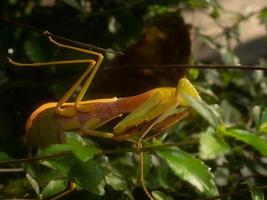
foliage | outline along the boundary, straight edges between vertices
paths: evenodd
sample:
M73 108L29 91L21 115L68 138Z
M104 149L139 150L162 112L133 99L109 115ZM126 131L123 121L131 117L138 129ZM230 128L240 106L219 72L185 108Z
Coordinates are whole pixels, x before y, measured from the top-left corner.
M226 193L234 193L245 188L250 194L244 192L231 199L264 199L262 186L266 185L267 169L267 143L266 139L267 127L267 108L266 104L267 88L266 73L257 71L217 70L196 71L190 70L188 74L197 85L203 99L202 101L186 97L194 111L192 119L183 121L152 140L144 143L144 176L146 185L156 200L189 199L211 197ZM72 132L65 134L66 143L53 145L35 151L33 156L44 158L34 162L0 164L0 169L23 167L24 173L0 174L0 199L21 198L33 198L46 199L68 189L71 181L75 186L76 190L63 198L66 199L147 199L140 183L139 155L134 144L127 142L119 142L102 139L84 138ZM71 39L117 50L124 49L139 39L145 25L152 17L181 9L201 9L209 14L212 20L219 24L220 18L226 11L217 1L173 0L138 0L124 1L70 0L58 1L49 5L49 1L24 1L10 0L1 3L0 9L2 15ZM77 53L64 51L54 48L38 34L24 28L1 22L0 43L1 58L0 67L0 161L8 161L17 158L27 157L28 148L22 142L25 121L31 112L44 102L58 100L83 70L83 66L71 67L54 67L30 69L15 68L4 62L4 56L13 51L12 58L17 61L34 62L80 58L84 56ZM222 64L239 64L240 61L233 48L233 43L238 43L240 36L240 24L256 14L265 27L267 19L266 8L254 13L232 13L236 20L231 26L221 27L222 31L219 36L224 40L218 40L207 35L198 27L194 27L198 39L218 53ZM97 83L90 90L90 96L97 96ZM258 60L260 65L266 64L266 55ZM108 54L107 58L112 59L112 55ZM105 89L109 91L109 83ZM103 72L109 75L108 70Z

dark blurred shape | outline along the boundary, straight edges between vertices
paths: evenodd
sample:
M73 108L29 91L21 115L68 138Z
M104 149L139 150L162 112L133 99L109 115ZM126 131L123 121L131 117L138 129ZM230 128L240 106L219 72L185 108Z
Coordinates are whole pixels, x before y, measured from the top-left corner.
M188 27L183 20L179 13L175 12L176 13L167 13L154 17L145 27L143 32L139 40L135 44L131 45L124 51L124 55L117 56L111 61L110 65L116 67L121 66L121 70L111 70L98 73L94 83L93 96L98 98L108 96L128 96L140 93L155 87L168 86L176 86L176 82L185 74L185 69L182 68L178 69L164 69L164 67L159 69L140 69L140 66L153 65L183 64L188 64L190 56L190 36ZM123 68L123 65L138 65L138 69Z

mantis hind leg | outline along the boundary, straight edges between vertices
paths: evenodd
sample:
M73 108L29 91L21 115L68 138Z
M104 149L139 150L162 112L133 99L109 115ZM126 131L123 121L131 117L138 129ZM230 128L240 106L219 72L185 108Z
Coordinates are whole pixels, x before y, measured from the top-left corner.
M68 49L82 52L88 54L92 55L97 56L97 60L89 65L87 69L83 74L78 80L75 84L77 83L77 88L81 83L82 81L86 79L86 80L79 93L75 101L75 103L76 107L80 108L82 112L82 105L79 105L83 98L93 79L95 75L98 70L100 65L102 62L104 58L103 54L90 50L72 46L57 42L52 37L48 35L48 37L49 41L59 47ZM70 97L68 95L64 95L60 102L58 103L61 105ZM67 94L68 92L73 93L72 88L66 93ZM68 98L64 98L64 96L67 96ZM92 73L89 75L90 71ZM88 77L87 79L85 78Z
M75 108L78 108L78 109L82 111L82 107L80 103L92 81L99 67L103 60L104 56L100 53L90 50L64 44L54 40L49 34L47 36L49 41L58 47L59 47L72 50L82 52L91 55L97 56L97 60L91 59L71 60L47 62L33 63L27 64L29 63L22 63L16 62L8 58L9 62L14 65L19 66L37 67L49 65L70 64L87 63L89 64L87 68L83 74L65 94L58 102L57 107L57 112L64 116L73 116L75 113ZM75 107L71 108L70 107L66 108L67 109L62 108L63 104L69 100L69 99L85 79L86 79L75 101Z

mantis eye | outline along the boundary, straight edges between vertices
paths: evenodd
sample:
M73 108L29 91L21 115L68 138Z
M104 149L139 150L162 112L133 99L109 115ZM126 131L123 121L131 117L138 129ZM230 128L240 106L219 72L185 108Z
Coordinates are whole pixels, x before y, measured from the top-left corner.
M201 98L198 92L192 83L186 78L181 78L178 82L176 93L177 99L179 101L179 105L183 107L186 107L190 105L184 97L185 96L190 96L194 98L201 99Z

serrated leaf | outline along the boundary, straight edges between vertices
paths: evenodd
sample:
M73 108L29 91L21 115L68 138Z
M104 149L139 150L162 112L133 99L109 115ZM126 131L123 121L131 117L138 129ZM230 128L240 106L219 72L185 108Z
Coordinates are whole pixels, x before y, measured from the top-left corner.
M200 99L194 98L190 96L184 96L192 108L193 108L208 121L209 124L215 128L218 127L219 123L219 120L215 113L212 109L207 103Z
M254 185L251 187L251 194L252 200L264 200L265 198L264 197L264 193L261 191L263 190L261 190Z
M154 191L153 190L152 195L155 199L156 200L173 200L173 198L169 196L168 196L162 192L160 191Z
M67 186L67 181L65 180L53 180L49 182L43 189L41 193L41 194L43 198L47 198L59 193L65 190Z
M29 175L31 174L26 174L26 177L28 181L34 190L37 195L39 196L40 192L40 189L38 184L36 180L31 176Z
M257 135L248 131L240 129L230 129L228 130L222 130L223 134L227 135L228 136L233 137L238 140L240 140L251 146L258 151L264 156L267 156L267 143L264 139Z
M156 151L158 155L166 161L171 169L174 173L177 176L183 180L186 181L196 188L199 192L206 196L210 197L213 196L218 195L218 191L216 186L214 180L213 174L210 172L209 167L204 164L201 160L195 158L191 155L177 148L169 148L167 149L161 149Z
M230 146L221 138L219 138L216 136L214 131L210 128L208 130L202 133L201 132L200 141L200 145L199 149L200 153L200 157L203 159L214 159L219 156L224 154L230 150Z
M86 162L81 162L74 165L71 169L68 174L68 177L73 180L81 187L88 190L93 193L99 195L104 195L105 192L104 187L105 183L104 182L104 178L108 173L105 169L94 161L90 160Z

